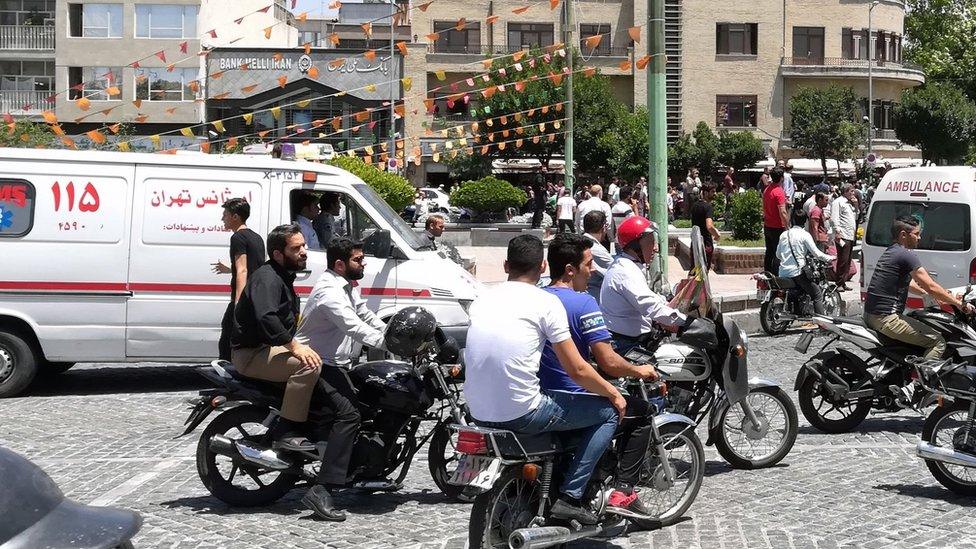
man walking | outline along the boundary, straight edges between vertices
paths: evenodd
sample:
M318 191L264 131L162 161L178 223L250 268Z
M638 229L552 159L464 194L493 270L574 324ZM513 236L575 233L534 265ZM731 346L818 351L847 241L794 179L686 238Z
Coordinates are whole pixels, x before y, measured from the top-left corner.
M714 184L710 182L704 185L700 197L692 206L690 212L692 226L697 226L700 230L704 246L706 265L706 271L711 268L714 249L714 242L718 242L721 237L713 222L713 207L711 203L716 193L716 188Z
M577 207L576 201L569 193L565 193L558 199L556 204L558 232L561 233L565 232L574 233L574 223Z
M221 335L218 343L219 359L224 360L231 360L231 338L234 328L234 308L240 298L248 279L265 261L265 246L262 238L245 225L250 213L250 205L242 198L232 198L224 203L222 220L225 228L233 232L230 241L230 267L219 261L213 265L214 272L222 274L231 273L231 300L225 312L221 325Z
M778 272L778 261L776 257L776 252L780 237L788 226L787 197L783 189L784 171L778 167L771 171L771 184L763 191L763 210L765 249L764 262L764 271L772 273Z
M827 195L822 192L817 192L814 196L814 204L809 208L807 229L814 241L818 250L825 253L829 244L829 233L827 229L824 209L828 204Z
M600 298L600 289L606 272L612 263L613 258L608 250L602 243L606 238L606 217L602 211L592 211L583 217L583 234L585 238L594 241L590 251L593 258L593 269L588 281L587 292L599 302Z
M599 211L603 213L605 217L606 229L609 230L612 213L611 208L602 198L603 197L602 188L595 184L590 187L590 197L579 204L577 211L579 232L583 234L583 218L589 213L593 211Z
M849 290L846 284L848 280L857 221L856 209L852 202L854 198L853 187L849 184L844 184L841 188L841 196L831 204L831 218L837 252L837 260L836 277L841 291Z

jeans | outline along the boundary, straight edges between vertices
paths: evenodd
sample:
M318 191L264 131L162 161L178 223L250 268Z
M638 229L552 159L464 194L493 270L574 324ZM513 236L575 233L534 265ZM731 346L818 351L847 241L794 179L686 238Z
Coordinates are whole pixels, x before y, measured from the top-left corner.
M811 281L801 271L801 274L791 278L796 285L797 289L802 291L810 297L813 303L815 313L822 316L825 312L825 307L822 289L816 284ZM798 315L802 311L797 311Z
M836 280L839 285L844 285L850 278L849 273L852 259L853 241L845 239L844 245L836 245L837 255Z
M235 305L232 300L228 305L221 322L221 334L218 343L219 359L231 361L231 338L234 328L234 315Z
M478 422L479 425L527 434L560 431L579 431L581 435L578 448L567 468L564 480L560 488L561 493L578 500L582 497L585 488L600 459L610 445L618 423L618 414L607 398L586 393L572 393L556 391L543 391L543 398L537 408L518 418L504 422Z
M615 351L618 355L623 356L632 349L640 344L640 338L625 335L613 332L611 332L612 340L612 345Z
M558 233L574 233L574 221L571 219L558 219Z

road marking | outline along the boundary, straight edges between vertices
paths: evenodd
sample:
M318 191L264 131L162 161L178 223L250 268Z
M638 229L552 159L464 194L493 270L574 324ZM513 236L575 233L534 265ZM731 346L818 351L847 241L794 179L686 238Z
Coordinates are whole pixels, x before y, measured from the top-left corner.
M137 475L131 478L90 502L90 505L97 506L108 506L113 504L123 497L130 494L146 483L157 477L169 469L179 465L186 460L182 458L172 458L161 461L149 471Z

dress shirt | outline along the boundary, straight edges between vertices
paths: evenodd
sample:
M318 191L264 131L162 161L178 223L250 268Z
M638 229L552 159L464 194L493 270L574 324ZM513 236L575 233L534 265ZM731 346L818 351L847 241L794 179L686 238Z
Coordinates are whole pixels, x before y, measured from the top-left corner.
M621 253L615 259L604 278L601 290L600 304L607 328L612 332L635 338L651 331L653 322L673 326L683 324L686 319L685 315L670 307L664 297L652 291L648 284L643 265L630 258L627 254Z
M609 231L612 217L611 206L598 197L592 197L581 202L577 209L577 231L583 234L583 217L592 211L600 210L606 215L605 228Z
M297 215L296 222L299 226L306 243L307 248L310 250L320 250L322 249L316 232L314 226L313 221L302 215Z
M784 171L784 174L782 182L782 186L787 198L787 205L791 204L795 190L795 183L790 173Z
M330 269L324 272L314 286L303 310L296 337L300 342L308 345L317 352L326 364L347 366L360 354L363 344L375 348L384 348L384 331L387 327L378 316L368 308L361 296L359 288Z
M601 286L606 273L614 259L607 249L594 237L588 233L584 233L584 237L592 241L591 251L593 259L592 270L588 282L587 292L599 303Z
M834 257L820 252L809 232L799 227L793 227L782 234L779 239L776 254L780 262L778 277L791 278L801 275L802 269L807 265L807 256L812 255L828 262Z
M833 201L831 205L831 221L834 233L844 240L853 241L855 236L856 224L856 216L854 207L846 197L841 196Z

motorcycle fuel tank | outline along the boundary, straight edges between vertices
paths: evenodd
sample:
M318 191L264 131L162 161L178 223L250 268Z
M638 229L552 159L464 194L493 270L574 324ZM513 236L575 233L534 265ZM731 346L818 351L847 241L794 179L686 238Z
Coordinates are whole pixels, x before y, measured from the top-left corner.
M708 357L700 350L686 344L678 342L662 344L655 352L654 356L657 370L661 372L666 381L697 381L707 379L711 372L711 366Z
M425 389L424 382L409 363L391 360L382 360L363 363L353 368L349 373L359 393L359 399L367 407L394 411L409 414L421 413L431 406L432 399Z

